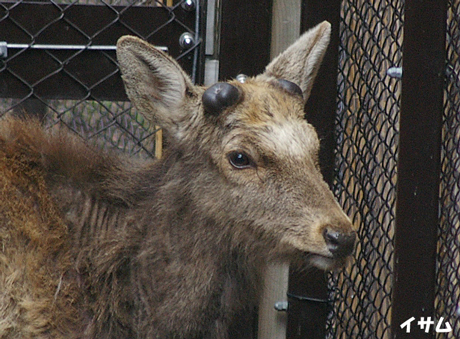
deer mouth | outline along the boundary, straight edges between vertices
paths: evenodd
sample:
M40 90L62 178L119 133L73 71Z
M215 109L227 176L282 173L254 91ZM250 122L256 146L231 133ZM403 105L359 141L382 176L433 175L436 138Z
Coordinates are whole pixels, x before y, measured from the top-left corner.
M337 257L319 254L317 253L312 253L308 252L310 253L305 253L305 258L308 264L322 270L334 270L339 269L345 266L346 262L348 261L348 257Z

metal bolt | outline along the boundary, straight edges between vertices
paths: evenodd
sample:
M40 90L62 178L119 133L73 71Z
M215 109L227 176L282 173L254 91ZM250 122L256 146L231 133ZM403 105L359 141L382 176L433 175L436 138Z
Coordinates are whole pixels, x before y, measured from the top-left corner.
M281 312L286 312L288 311L288 307L289 305L288 301L279 301L274 304L274 306L275 310Z
M401 79L402 77L403 71L402 67L392 67L388 69L386 73L387 73L387 75L393 78Z
M195 40L193 35L191 33L187 32L186 32L182 34L179 39L179 45L184 49L190 48L191 47L195 44Z
M184 0L186 1L182 2L181 6L184 10L189 11L193 11L195 8L195 0Z
M240 82L241 83L245 83L248 77L247 75L243 74L239 74L236 76L236 80Z
M7 47L7 43L2 41L1 43L0 41L0 58L2 59L6 59L8 55Z

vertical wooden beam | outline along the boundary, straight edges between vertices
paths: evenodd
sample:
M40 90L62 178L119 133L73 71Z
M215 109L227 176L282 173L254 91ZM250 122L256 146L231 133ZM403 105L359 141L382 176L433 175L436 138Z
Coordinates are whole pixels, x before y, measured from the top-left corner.
M300 35L301 13L301 0L273 0L272 9L272 29L271 40L270 57L272 59L289 47Z
M155 158L160 159L162 158L163 148L163 135L162 130L160 126L155 125L155 131L156 129L155 136Z
M333 180L334 170L334 151L336 144L334 130L337 108L337 78L339 31L341 0L302 0L301 30L304 31L325 20L329 21L332 26L331 41L318 75L310 97L305 107L307 120L315 127L321 140L320 161L323 175L326 181L331 185ZM328 312L327 301L328 297L327 276L325 272L312 268L306 273L291 271L289 279L290 306L288 320L287 339L325 339L326 323Z
M286 339L287 316L286 312L281 312L274 309L275 302L287 302L288 279L289 269L288 264L282 263L268 265L265 273L264 282L264 289L259 307L258 335L258 339ZM272 6L272 27L270 57L272 59L282 52L294 42L300 36L300 18L301 0L274 0Z
M168 7L172 7L173 5L173 0L157 0L153 2L153 6L158 5L157 2L158 2L167 6Z
M422 317L434 319L436 257L439 197L440 155L442 124L446 50L445 50L447 7L447 0L406 0L405 7L404 38L403 46L404 50L399 144L394 265L394 280L392 318L392 338L430 339L435 337L433 324L427 333L416 324ZM413 317L414 321L410 325L410 333L400 325Z
M275 303L280 302L287 302L288 275L289 271L289 265L282 263L277 264L272 264L268 265L264 274L264 289L261 296L261 300L259 305L258 324L258 339L286 339L287 314L285 311L277 311L274 307Z

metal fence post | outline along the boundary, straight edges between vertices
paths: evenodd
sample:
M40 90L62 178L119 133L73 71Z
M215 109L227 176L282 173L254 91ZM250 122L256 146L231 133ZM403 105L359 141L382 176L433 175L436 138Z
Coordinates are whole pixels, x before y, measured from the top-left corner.
M334 150L335 146L334 125L337 108L337 76L340 10L341 0L302 0L301 30L304 31L325 20L329 21L332 25L332 33L330 45L318 75L306 108L306 116L309 122L315 126L322 142L320 157L320 161L324 178L328 183L332 185L334 164ZM289 279L289 305L287 339L325 339L327 315L329 311L327 299L328 293L326 273L312 268L305 273L291 271ZM308 299L318 299L316 302Z
M392 318L392 338L434 339L436 322L426 333L426 327L420 328L418 321L430 317L434 322L435 278L439 194L440 156L443 104L443 89L445 74L445 48L447 0L406 0L405 7L403 71L400 125L400 141L399 146L394 265L394 280ZM407 321L411 322L410 330L405 326L400 326Z
M219 78L223 80L233 78L240 73L253 76L263 72L270 59L271 22L272 4L272 0L246 1L248 0L223 0L221 4L221 28L220 47L219 70Z
M220 0L220 23L219 70L218 72L220 80L227 80L235 77L240 74L252 76L262 73L270 60L271 23L272 15L272 0L249 1L245 0ZM236 321L230 326L230 338L252 339L256 337L257 325L257 317L254 310L245 310L234 318L239 321Z

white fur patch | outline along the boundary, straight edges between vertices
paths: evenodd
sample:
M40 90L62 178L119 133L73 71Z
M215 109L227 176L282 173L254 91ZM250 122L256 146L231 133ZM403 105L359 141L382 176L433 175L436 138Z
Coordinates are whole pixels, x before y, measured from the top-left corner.
M278 155L283 156L297 158L304 158L317 153L319 148L319 141L316 132L312 126L305 122L296 120L298 121L283 121L282 123L270 125L271 132L265 136L264 144L273 149Z

